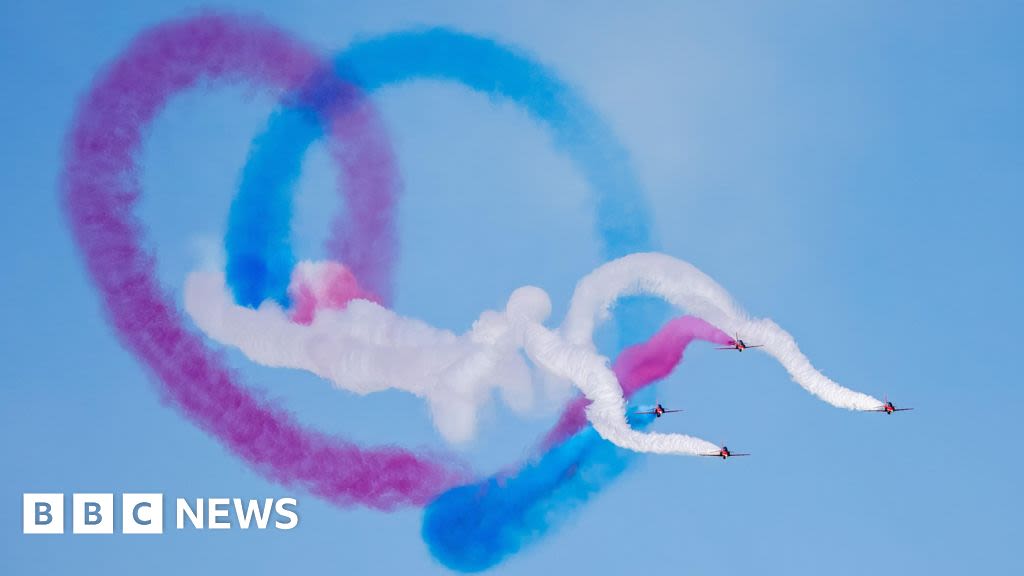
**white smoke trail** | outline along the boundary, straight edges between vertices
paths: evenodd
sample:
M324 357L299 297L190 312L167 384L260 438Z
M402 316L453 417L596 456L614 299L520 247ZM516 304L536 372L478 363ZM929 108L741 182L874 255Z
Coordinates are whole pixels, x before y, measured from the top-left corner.
M264 366L304 369L334 383L338 387L361 395L393 388L407 391L427 399L438 432L452 443L471 439L475 431L477 409L491 397L493 388L499 388L507 404L521 413L532 405L533 388L528 367L517 351L520 344L505 314L489 311L482 314L469 333L459 336L404 317L367 300L353 300L342 310L320 309L309 325L294 322L281 307L269 299L256 310L236 305L219 272L193 272L185 281L185 309L203 332L216 341L239 348L249 359Z
M587 411L589 419L600 435L621 447L644 452L691 454L715 452L717 447L688 435L640 433L628 426L621 388L602 357L597 364L592 360L596 355L593 338L596 323L607 319L616 300L623 296L648 295L662 298L677 308L703 319L727 332L741 334L751 342L763 345L762 350L778 360L800 386L833 406L855 410L868 410L880 407L881 401L868 395L847 389L821 374L800 351L792 336L769 319L750 319L725 290L708 276L689 263L659 253L638 253L604 264L580 280L574 293L569 310L559 332L564 342L555 337L547 341L542 334L534 346L527 340L527 354L546 367L573 381L592 402Z
M561 331L564 337L571 343L593 350L592 336L596 321L606 319L616 300L621 297L640 294L660 297L679 309L701 318L730 334L739 334L750 342L763 345L760 349L778 360L797 384L831 405L852 410L867 410L878 407L881 403L878 399L843 387L820 373L801 352L790 334L769 319L751 319L723 288L693 265L660 253L638 253L624 257L601 266L582 279L578 284Z
M220 274L194 273L186 281L185 307L200 328L213 339L239 348L247 357L262 365L305 369L334 382L338 387L362 394L395 387L426 398L439 431L449 441L464 441L474 435L477 410L497 386L513 409L524 410L531 405L534 392L529 372L519 350L552 376L572 381L591 402L586 415L599 435L621 447L642 452L691 455L716 453L717 445L683 434L642 433L629 427L622 389L606 358L597 353L592 338L597 323L606 319L618 297L641 294L655 296L726 331L741 334L778 360L798 384L833 406L860 410L876 408L882 403L870 396L844 388L818 372L797 347L792 337L768 319L751 320L719 284L690 264L662 254L648 253L627 256L599 267L579 282L564 322L556 332L543 325L550 312L550 300L543 290L529 286L514 291L503 312L485 311L468 333L460 336L400 316L369 301L352 300L344 310L323 310L309 326L293 323L278 305L268 302L255 311L234 304Z

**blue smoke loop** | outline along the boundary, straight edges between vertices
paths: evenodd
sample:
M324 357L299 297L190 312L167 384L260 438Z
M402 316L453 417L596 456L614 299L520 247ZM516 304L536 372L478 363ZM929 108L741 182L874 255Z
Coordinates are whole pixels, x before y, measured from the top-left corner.
M452 81L494 99L514 102L551 132L556 148L572 160L586 179L596 212L596 223L604 258L610 260L635 252L652 250L649 213L641 187L629 163L627 152L601 118L577 93L550 70L525 55L492 41L443 28L389 34L355 44L334 59L335 75L369 94L383 87L419 79ZM435 558L454 570L477 571L489 568L538 539L627 468L632 456L602 439L589 427L524 465L513 475L496 476L445 492L425 508L421 534ZM265 132L258 137L243 173L241 188L231 208L226 245L228 257L227 279L240 303L253 306L270 297L286 305L286 288L295 259L289 244L292 194L306 148L324 134L315 118L295 107L285 107L273 115ZM629 299L617 305L618 349L652 335L663 315L661 307L644 299Z

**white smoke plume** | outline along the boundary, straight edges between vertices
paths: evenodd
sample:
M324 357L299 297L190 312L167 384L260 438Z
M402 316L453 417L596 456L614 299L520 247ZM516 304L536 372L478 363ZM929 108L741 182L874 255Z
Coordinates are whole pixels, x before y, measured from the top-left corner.
M588 418L600 435L621 447L644 452L683 454L715 453L716 447L700 439L674 434L641 433L628 426L621 387L607 366L607 360L597 356L593 342L593 333L597 323L608 318L617 299L624 296L647 295L662 298L680 310L701 318L729 333L738 334L764 347L758 349L776 358L797 384L831 405L852 410L877 409L883 402L868 395L845 388L820 373L801 352L790 334L768 319L751 319L719 284L691 264L660 253L641 253L626 256L601 266L583 278L577 285L568 312L559 332L562 338L539 344L536 351L527 343L527 354L549 369L573 381L593 403L587 408Z
M775 357L798 384L833 406L857 410L877 408L881 401L840 386L817 371L800 351L792 337L769 319L750 319L722 287L692 265L659 253L632 254L601 266L579 281L561 328L554 330L543 325L551 310L548 295L540 288L526 287L514 291L503 312L485 311L467 334L457 335L396 314L367 300L351 300L343 310L321 309L309 325L297 324L274 302L266 302L257 310L235 305L220 273L192 273L186 281L185 308L199 327L212 339L236 347L258 364L307 370L333 382L337 387L363 394L394 387L426 398L440 434L452 443L470 439L476 430L476 412L497 387L511 408L521 411L531 407L535 390L521 352L550 375L571 381L591 402L586 415L599 435L621 447L641 452L694 455L716 453L717 445L688 435L639 432L628 425L622 389L606 358L597 353L592 339L597 323L607 319L618 297L643 294L663 298L677 308L764 346L760 349Z
M321 309L308 325L295 322L277 303L267 300L257 310L235 304L220 272L196 272L189 275L185 287L185 308L201 330L214 340L235 347L258 365L306 370L334 383L338 387L361 395L392 388L410 392L427 400L437 429L450 442L465 442L475 435L477 409L491 397L494 388L499 388L506 403L516 411L526 411L534 402L530 371L518 351L518 341L505 313L484 311L470 332L460 336L399 315L369 300L353 299L343 310Z

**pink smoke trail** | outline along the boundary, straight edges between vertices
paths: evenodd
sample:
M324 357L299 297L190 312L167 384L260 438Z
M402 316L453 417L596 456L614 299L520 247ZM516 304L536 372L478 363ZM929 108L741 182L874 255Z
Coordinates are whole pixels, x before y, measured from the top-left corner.
M339 310L344 309L349 301L356 299L365 299L381 304L380 298L362 288L356 276L345 266L336 262L329 261L316 263L300 263L293 271L288 293L292 303L291 316L292 322L307 325L312 323L318 310L324 309Z
M618 378L624 394L628 398L644 387L669 375L682 360L685 349L693 340L702 340L727 346L733 341L727 334L702 319L690 316L683 316L671 320L647 341L624 349L613 364L613 370ZM557 423L541 442L540 449L546 451L581 430L587 422L584 410L587 405L586 398L579 396L568 405Z
M385 510L404 505L422 505L443 490L466 479L465 468L395 448L362 449L346 441L303 429L285 412L254 400L216 354L206 348L201 338L186 328L179 311L155 276L155 255L145 250L145 230L132 211L141 193L136 162L146 128L172 95L210 81L251 83L278 95L298 89L325 63L281 31L258 21L218 15L206 15L161 25L143 34L97 80L80 105L66 144L66 164L62 182L73 232L122 343L137 355L162 384L167 397L201 427L268 476L284 484L299 485L328 500L343 505L358 504ZM329 123L334 136L363 149L352 156L376 170L393 171L392 158L382 131L368 107L361 107ZM379 182L380 177L356 174L351 180L358 183Z

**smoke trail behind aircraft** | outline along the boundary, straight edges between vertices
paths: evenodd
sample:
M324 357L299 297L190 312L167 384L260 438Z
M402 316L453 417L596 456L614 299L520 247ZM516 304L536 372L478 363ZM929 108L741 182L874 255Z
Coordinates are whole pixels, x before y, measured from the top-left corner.
M571 381L589 401L586 417L600 435L620 447L646 453L701 455L717 452L717 445L688 435L638 431L628 423L624 390L606 358L597 353L592 338L598 322L609 318L612 305L624 296L653 295L705 321L748 334L764 344L763 350L777 359L801 386L836 407L868 410L881 404L878 400L838 385L813 368L790 335L769 320L750 320L722 287L689 263L659 253L642 253L623 257L598 267L578 283L562 326L554 331L543 324L551 310L548 295L537 287L524 287L514 291L504 312L484 311L469 333L459 336L401 316L369 301L353 300L345 310L325 310L309 325L294 323L273 301L256 310L233 304L221 278L210 274L192 274L186 283L186 310L211 338L238 348L258 364L307 370L329 380L341 388L363 394L394 387L428 398L437 428L448 440L467 441L475 430L477 408L489 398L492 387L499 384L511 406L525 409L533 395L529 371L517 352L521 351L537 366L556 377ZM676 349L666 348L666 361L678 358Z

